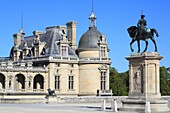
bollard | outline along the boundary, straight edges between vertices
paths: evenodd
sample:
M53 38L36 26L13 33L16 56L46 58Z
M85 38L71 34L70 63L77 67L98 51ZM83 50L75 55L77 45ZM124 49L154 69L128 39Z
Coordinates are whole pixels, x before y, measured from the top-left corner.
M146 101L145 108L145 113L151 113L151 109L150 102L148 101Z
M111 106L111 110L115 112L119 111L117 109L117 102L114 98L114 100L112 100Z
M104 111L106 110L106 100L104 99L102 103L101 110Z

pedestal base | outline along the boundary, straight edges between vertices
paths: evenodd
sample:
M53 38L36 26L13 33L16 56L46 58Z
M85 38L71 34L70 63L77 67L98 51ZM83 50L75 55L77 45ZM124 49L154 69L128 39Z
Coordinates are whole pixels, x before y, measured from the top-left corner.
M145 112L145 105L147 109L146 110L148 113L151 109L151 112L165 112L169 111L168 102L169 101L163 100L161 99L160 88L160 70L159 72L160 64L160 60L164 57L160 56L157 52L145 52L141 53L137 53L133 54L125 58L129 61L129 98L125 100L122 100L122 104L123 106L118 110L123 111L132 111Z
M119 111L134 112L145 112L145 108L146 100L145 100L141 99L133 99L130 98L122 100L122 106L123 107L119 108ZM148 101L150 102L151 112L166 112L170 111L169 107L168 106L168 101L166 100L156 99L158 100L154 99L150 99L152 100L147 100Z

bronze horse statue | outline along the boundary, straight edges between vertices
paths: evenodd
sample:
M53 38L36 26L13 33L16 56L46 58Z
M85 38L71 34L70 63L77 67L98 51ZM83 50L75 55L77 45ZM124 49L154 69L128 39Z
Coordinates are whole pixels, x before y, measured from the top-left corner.
M158 38L159 35L156 29L152 28L153 29L147 30L150 32L144 31L141 32L138 27L134 26L132 26L127 29L127 30L129 34L132 39L131 43L130 41L130 46L132 53L134 51L132 47L132 45L136 40L138 44L138 52L140 52L140 40L141 40L145 41L146 45L146 46L143 52L146 52L148 45L148 39L150 38L154 44L155 46L155 52L157 52L157 47L156 42L154 38L154 32Z

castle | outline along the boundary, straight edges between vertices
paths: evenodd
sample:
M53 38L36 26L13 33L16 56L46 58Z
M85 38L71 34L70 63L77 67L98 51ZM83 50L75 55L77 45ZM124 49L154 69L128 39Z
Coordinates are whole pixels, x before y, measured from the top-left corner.
M11 49L9 57L4 58L0 57L0 95L8 95L10 96L15 95L43 95L47 93L47 89L55 90L55 91L58 96L62 96L66 95L71 96L86 96L105 95L113 93L109 89L109 65L111 64L111 60L108 56L109 51L108 46L105 35L98 31L96 25L96 17L93 10L89 18L90 22L89 29L82 35L77 48L76 37L76 30L77 22L74 21L66 23L66 26L56 26L48 27L42 32L37 30L33 31L33 36L26 36L23 29L20 30L20 32L13 35L14 41L14 45Z

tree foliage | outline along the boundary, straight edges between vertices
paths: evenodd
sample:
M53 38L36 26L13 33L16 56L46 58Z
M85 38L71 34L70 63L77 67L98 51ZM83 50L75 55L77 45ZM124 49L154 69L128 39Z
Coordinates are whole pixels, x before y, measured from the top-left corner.
M170 95L170 83L169 78L170 74L169 71L170 73L170 68L167 68L163 66L161 67L160 68L160 91L162 95Z
M121 96L129 94L128 93L128 88L127 84L128 84L127 80L128 76L126 72L124 73L118 73L116 69L112 67L111 69L110 67L110 87L112 90L114 96L119 96L117 95Z

